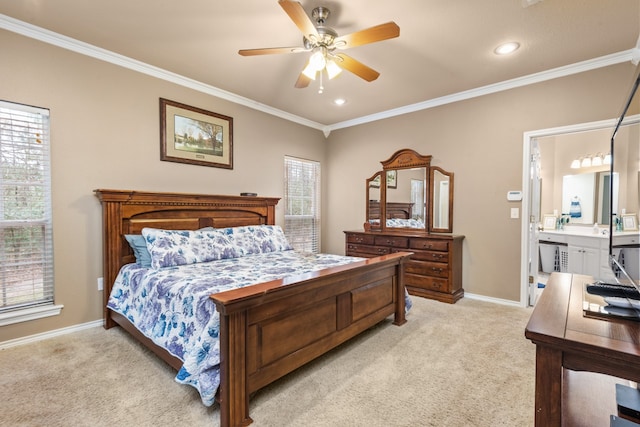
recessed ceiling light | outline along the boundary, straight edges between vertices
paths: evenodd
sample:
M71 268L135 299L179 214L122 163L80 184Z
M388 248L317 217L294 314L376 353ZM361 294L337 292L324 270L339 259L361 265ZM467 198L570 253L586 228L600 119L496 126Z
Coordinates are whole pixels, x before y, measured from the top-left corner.
M334 104L340 106L345 104L346 102L346 100L342 98L338 98L333 101Z
M509 42L499 45L494 51L494 53L498 55L504 55L512 53L520 47L520 44L516 42Z

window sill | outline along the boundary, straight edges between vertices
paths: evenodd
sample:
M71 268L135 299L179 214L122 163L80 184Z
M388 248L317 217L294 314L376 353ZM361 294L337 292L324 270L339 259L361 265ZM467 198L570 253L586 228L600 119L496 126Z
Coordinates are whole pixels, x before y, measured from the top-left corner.
M48 305L46 306L29 308L6 313L0 314L0 326L4 326L17 323L34 320L47 317L59 315L64 305Z

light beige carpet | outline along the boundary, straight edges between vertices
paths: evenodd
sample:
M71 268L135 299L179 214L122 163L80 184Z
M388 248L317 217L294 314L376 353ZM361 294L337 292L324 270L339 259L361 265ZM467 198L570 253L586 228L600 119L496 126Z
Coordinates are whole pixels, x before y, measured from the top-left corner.
M250 412L256 426L511 426L533 426L534 401L535 347L523 334L531 310L465 299L451 305L414 297L414 306L405 325L398 327L386 321L330 353L258 392L250 401ZM135 342L121 329L92 329L0 351L0 426L219 426L218 408L203 407L196 390L173 382L175 372Z

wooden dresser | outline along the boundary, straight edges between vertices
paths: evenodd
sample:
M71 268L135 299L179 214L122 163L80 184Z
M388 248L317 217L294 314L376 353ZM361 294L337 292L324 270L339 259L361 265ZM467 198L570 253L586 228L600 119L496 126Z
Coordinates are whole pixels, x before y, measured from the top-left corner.
M465 295L462 286L462 242L465 236L457 235L439 234L405 231L388 231L345 231L346 239L346 256L372 257L402 251L408 251L413 253L405 266L405 286L410 294L429 298L448 303L454 303Z

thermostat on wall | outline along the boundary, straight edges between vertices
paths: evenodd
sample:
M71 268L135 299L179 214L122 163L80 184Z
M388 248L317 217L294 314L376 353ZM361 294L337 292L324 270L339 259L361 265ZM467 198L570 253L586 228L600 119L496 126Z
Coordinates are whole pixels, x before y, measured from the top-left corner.
M522 199L522 191L508 191L507 196L507 200L512 201L521 201Z

